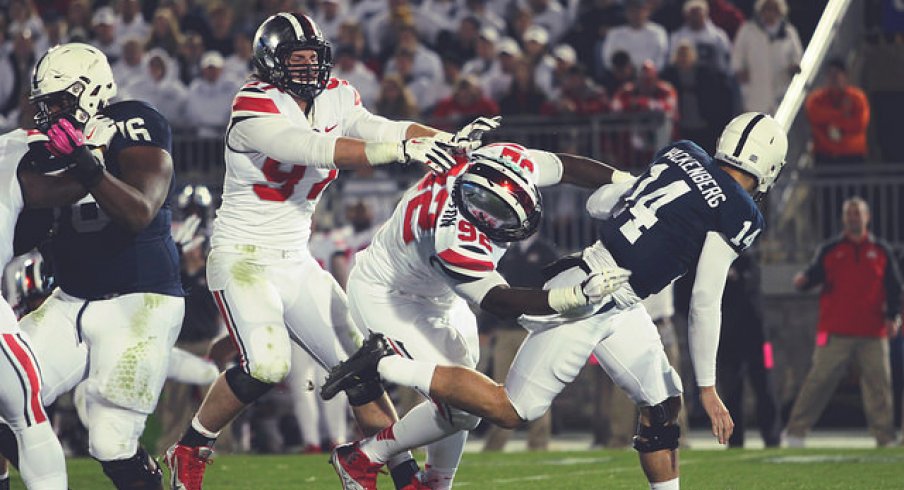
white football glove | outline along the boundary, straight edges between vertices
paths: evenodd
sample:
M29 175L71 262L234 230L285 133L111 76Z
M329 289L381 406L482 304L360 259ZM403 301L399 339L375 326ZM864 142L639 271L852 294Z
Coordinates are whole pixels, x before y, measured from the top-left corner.
M201 222L200 216L192 214L185 219L178 228L172 232L173 239L176 244L178 249L181 253L185 253L193 249L202 244L205 237L197 233Z
M420 137L402 141L402 152L404 156L403 163L407 164L414 163L425 165L432 171L437 174L446 172L456 164L455 158L444 148L442 143L435 138L429 137Z
M109 147L109 143L116 134L118 130L114 121L108 117L98 114L89 119L85 126L84 133L87 145L94 148L103 147Z
M496 116L491 118L483 117L479 117L470 123L466 125L454 134L450 133L440 133L435 136L441 142L450 145L458 149L469 151L475 150L481 146L483 133L497 129L501 124L501 116Z
M589 305L598 305L608 296L616 291L626 283L631 275L631 271L618 267L614 267L593 272L584 279L580 284L570 287L556 288L550 289L548 299L550 307L560 314L567 315L586 312L585 307Z

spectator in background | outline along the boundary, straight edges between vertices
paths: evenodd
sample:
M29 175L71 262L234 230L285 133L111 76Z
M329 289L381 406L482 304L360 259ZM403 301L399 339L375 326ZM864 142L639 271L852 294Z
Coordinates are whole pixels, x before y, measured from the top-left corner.
M52 11L43 16L44 26L45 31L43 36L41 37L40 42L35 48L35 53L45 53L50 47L70 42L68 31L68 26L64 17L56 11ZM117 37L121 39L124 37L117 33Z
M433 81L423 76L418 77L413 73L414 65L414 52L408 49L399 49L393 59L392 69L387 69L384 75L393 74L398 75L403 81L408 89L414 96L420 113L423 113L434 107L437 101L437 96Z
M364 32L360 23L349 16L340 24L339 29L338 36L335 41L330 41L337 46L347 46L353 48L358 58L363 62L377 74L382 73L382 68L380 63L375 62L375 54L367 43Z
M375 74L360 60L352 47L337 45L333 53L334 61L334 66L332 72L333 77L349 81L357 90L365 107L372 108L375 106L380 90L380 85Z
M191 84L193 80L199 77L201 72L200 61L205 51L202 36L194 32L190 32L184 37L178 53L179 75L181 82L187 86Z
M781 427L780 405L774 385L772 344L768 340L764 326L762 300L760 285L760 269L756 259L749 252L740 255L732 264L728 272L722 303L722 325L717 362L718 370L719 390L724 396L725 403L735 422L734 431L729 439L729 447L743 448L745 437L744 393L745 389L745 378L749 381L756 397L756 417L765 447L779 447Z
M513 80L514 73L518 64L527 61L522 58L522 53L518 44L514 39L508 37L500 38L497 48L497 58L499 62L499 72L488 77L483 81L485 93L493 100L501 100L504 95L508 92ZM533 79L533 67L527 62L528 69L532 71L531 76Z
M123 99L132 99L141 100L149 103L156 109L176 128L184 127L183 118L188 96L188 92L177 76L175 61L163 50L159 48L153 48L147 55L147 73L142 77L137 79L121 91Z
M235 20L234 11L231 6L224 3L217 3L212 6L209 12L210 26L210 33L205 39L205 49L219 52L222 56L227 57L233 53L234 45L233 37L235 32Z
M657 70L661 70L667 62L668 48L668 38L665 29L659 25L649 21L650 7L646 0L625 0L625 7L628 24L612 28L609 32L601 47L601 59L605 68L611 68L610 61L614 53L618 51L624 51L629 52L638 69L644 60L651 60Z
M346 17L346 13L348 9L348 0L319 0L315 14L312 17L327 40L333 41L338 38L340 26Z
M13 0L8 3L8 16L6 28L10 34L14 35L27 29L32 35L32 41L36 47L43 45L42 38L44 37L45 27L43 21L33 3L29 0ZM36 51L36 53L43 53L43 51Z
M490 27L495 29L499 32L505 31L507 25L505 19L488 5L489 0L464 0L464 8L458 8L458 19L468 16L472 16L481 20L481 27Z
M731 66L741 87L743 110L774 113L792 78L798 72L802 53L802 47L796 29L786 19L788 9L785 0L757 0L755 5L756 17L744 23L737 35L732 54Z
M681 26L682 18L682 7L685 0L647 0L647 3L650 5L651 11L650 19L664 28L670 33L675 31Z
M362 22L368 43L375 54L382 60L388 59L396 52L397 44L397 34L400 27L408 25L415 25L417 21L414 8L408 0L386 0L386 3L381 11L368 20Z
M554 244L541 237L539 233L524 240L513 243L499 262L497 270L508 282L511 287L528 288L541 288L545 282L543 268L557 260L559 254ZM477 318L481 332L492 335L492 349L491 353L492 377L497 383L504 383L514 357L528 333L518 322L516 318L500 318L482 309ZM545 414L527 424L527 446L529 450L547 450L551 431L551 416L548 410ZM487 433L483 451L502 451L510 438L512 431L493 425Z
M247 33L243 32L237 32L233 37L234 53L224 59L224 77L239 81L243 81L249 77L253 69L252 52L252 48L251 39Z
M439 101L433 111L433 116L439 118L462 120L483 116L490 117L499 114L499 108L495 101L488 98L484 95L478 80L470 75L463 75L455 84L452 95Z
M559 95L553 99L549 99L542 107L541 112L547 115L564 115L587 116L607 112L609 105L607 94L603 89L595 85L586 73L585 69L579 65L573 65L565 73Z
M627 22L624 10L624 5L618 0L594 0L590 2L581 2L575 23L563 41L576 48L578 60L587 67L591 67L594 75L598 77L603 73L605 65L600 55L602 44L608 33L613 27L622 25Z
M131 85L138 82L147 76L147 72L145 56L145 44L144 40L136 38L129 38L124 40L123 45L123 55L116 64L112 64L112 71L119 90L128 91Z
M842 59L833 59L828 62L825 85L813 91L806 99L806 114L810 124L813 141L814 160L818 164L828 164L861 163L865 161L867 153L867 130L870 118L870 106L866 96L861 89L849 84L846 65Z
M523 56L534 68L534 76L535 82L540 89L547 95L551 94L553 90L552 85L553 71L555 66L555 62L548 52L549 40L547 30L540 26L534 25L525 30L522 40L522 44L524 47Z
M94 37L91 44L98 48L104 53L111 64L115 63L122 54L122 37L118 36L117 31L117 21L116 16L112 8L108 7L101 7L93 15L92 22Z
M416 30L413 24L407 24L398 26L396 36L396 46L400 49L412 52L413 56L411 72L411 76L425 79L431 83L439 83L443 77L443 63L437 53L421 43ZM396 71L394 59L390 59L386 64L385 71Z
M164 49L169 55L173 56L177 54L180 45L182 41L182 35L176 18L171 9L164 7L159 7L155 12L152 24L151 32L146 43L146 49L151 49L157 47Z
M192 82L188 90L188 99L185 109L185 121L188 125L197 129L198 137L217 138L222 136L229 120L234 94L242 83L222 77L222 72L224 61L222 55L215 51L207 51L201 59L201 77Z
M0 76L3 85L0 85L0 94L5 94L5 100L0 100L0 113L7 122L7 126L15 126L21 112L20 108L21 102L29 90L33 67L37 60L34 50L33 38L30 30L26 28L13 34L12 47L6 56L5 62L0 66L5 73Z
M488 94L487 81L498 75L501 70L500 63L498 59L496 45L499 40L498 32L493 27L485 27L481 29L476 45L476 56L463 64L462 69L462 73L471 74L478 77Z
M618 112L632 112L655 111L664 113L667 119L674 121L677 117L677 95L675 89L669 82L659 79L658 72L653 62L647 59L642 65L636 82L625 84L614 96L612 102L612 110Z
M745 15L738 7L729 0L708 0L710 18L715 25L724 30L730 39L734 40L740 28L745 21Z
M698 62L711 66L719 71L728 72L730 68L731 51L732 45L725 31L713 24L709 17L709 8L706 0L689 0L683 5L684 24L670 36L670 59L674 59L676 50L683 40L692 42L696 50Z
M150 27L145 20L141 12L141 4L140 0L120 0L117 4L119 17L118 28L118 35L123 38L137 38L146 39L150 34Z
M481 27L481 21L476 17L470 15L462 17L455 32L445 31L438 35L436 45L436 52L444 59L453 58L462 62L476 57L476 46Z
M66 12L66 20L68 27L68 31L72 42L87 42L90 40L92 31L91 27L92 13L89 0L73 0L68 5Z
M609 94L615 94L620 90L628 83L632 83L636 81L637 70L631 59L630 55L625 51L621 50L614 53L610 64L611 68L603 72L600 77L603 86Z
M693 140L710 153L714 152L720 129L735 115L740 112L739 107L736 82L726 73L717 70L709 64L702 64L698 61L695 45L688 39L683 39L675 49L673 61L662 74L662 79L672 84L677 93L678 109L680 116L677 122L677 138Z
M210 38L211 29L207 7L201 3L207 4L210 3L212 7L216 7L216 1L212 2L200 2L196 0L161 0L158 6L170 9L178 25L180 31L183 33L195 32L200 34L205 40Z
M878 446L887 446L895 441L892 411L888 337L893 336L900 326L902 280L890 247L868 232L870 213L867 203L858 196L844 201L842 213L843 234L822 245L809 267L794 277L794 286L801 291L820 285L820 308L815 351L811 368L797 396L785 430L786 442L789 447L802 447L807 433L819 418L842 377L846 375L848 366L852 363L858 368L864 408L868 424Z
M526 60L516 59L513 76L508 91L499 99L500 111L503 116L514 115L539 115L546 101L546 95L534 84L533 72L532 68Z
M560 95L564 81L571 67L577 65L577 56L575 50L570 46L566 44L561 44L552 50L553 70L551 76L551 83L550 92L545 94L549 98L555 98Z
M420 38L426 43L432 46L435 45L438 35L445 31L453 31L458 24L459 15L466 12L457 0L423 0L418 7L418 21L416 25Z
M420 111L413 94L407 87L401 77L397 74L387 74L383 79L380 86L380 92L375 107L375 113L382 116L392 119L413 120L419 117Z
M548 34L548 41L550 45L555 45L564 37L571 25L571 20L568 13L557 0L525 0L525 4L531 11L533 24L544 28Z

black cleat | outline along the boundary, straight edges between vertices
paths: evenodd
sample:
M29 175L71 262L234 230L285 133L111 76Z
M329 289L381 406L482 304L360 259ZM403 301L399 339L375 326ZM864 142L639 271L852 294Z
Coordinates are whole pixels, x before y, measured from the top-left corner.
M364 342L362 346L347 359L331 369L321 388L321 397L325 400L329 400L336 396L339 392L344 391L368 380L378 379L377 364L384 357L396 354L380 333L372 333Z

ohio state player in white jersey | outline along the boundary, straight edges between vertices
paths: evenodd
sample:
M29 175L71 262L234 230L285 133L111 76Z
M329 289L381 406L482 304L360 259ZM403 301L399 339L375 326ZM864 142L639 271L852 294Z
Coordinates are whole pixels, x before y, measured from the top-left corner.
M321 269L308 250L312 214L325 187L337 177L338 168L357 168L396 163L420 162L439 172L455 163L444 148L473 145L474 137L499 125L495 120L479 119L453 135L415 123L391 121L370 113L363 107L357 91L347 82L330 77L332 62L331 47L309 16L282 12L263 21L253 40L255 75L236 95L225 139L226 172L222 204L215 221L207 270L208 281L241 359L239 365L224 372L214 384L183 438L166 453L173 489L200 490L211 449L219 431L243 409L288 375L290 363L290 339L303 346L322 366L330 368L352 353L363 336L349 319L345 294L329 273ZM363 432L371 434L395 421L395 411L378 383L367 382L348 395ZM409 483L417 466L410 462L395 477L398 486ZM395 466L411 460L410 455L402 455Z
M15 313L6 301L0 301L0 377L0 416L16 435L18 454L18 470L28 490L66 490L67 478L63 451L50 424L41 399L42 377L39 361L33 353L28 336L19 329ZM0 243L0 264L6 265L13 256L13 244L17 219L23 208L47 208L69 204L86 195L86 190L73 175L72 170L56 175L44 175L38 172L33 154L29 152L29 143L39 146L42 152L48 139L38 132L18 129L0 136Z
M383 335L398 355L409 359L475 367L479 352L476 320L467 303L504 315L564 313L575 312L603 297L628 278L617 271L609 271L608 284L599 276L589 284L560 290L548 295L545 291L510 288L495 268L511 242L529 237L538 227L540 216L540 195L537 187L563 181L590 187L609 180L613 169L589 159L534 150L510 143L490 144L470 153L469 159L443 175L428 175L406 192L387 223L380 228L369 247L359 253L348 283L349 303L354 321L360 326ZM398 452L427 444L427 458L423 481L431 489L450 489L469 430L476 427L481 418L435 400L416 406L398 422L362 442L339 447L333 453L332 461L346 488L370 488L380 467Z

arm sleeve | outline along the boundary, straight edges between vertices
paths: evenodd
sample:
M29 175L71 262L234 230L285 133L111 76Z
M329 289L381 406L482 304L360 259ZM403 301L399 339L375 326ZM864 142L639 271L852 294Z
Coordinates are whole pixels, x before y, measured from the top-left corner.
M324 168L336 168L334 162L335 146L339 136L320 133L291 124L285 117L276 115L251 117L234 123L227 133L227 145L236 152L260 152L277 161L294 165Z
M716 361L721 323L721 300L729 269L737 254L720 233L710 232L706 237L697 267L690 304L689 321L689 344L691 357L698 386L714 386L716 377Z
M407 130L413 123L409 121L393 121L370 112L360 103L360 98L355 91L355 103L347 115L345 121L347 134L351 136L371 142L394 142L406 139Z
M528 149L528 154L535 165L537 174L536 181L537 186L542 187L558 184L562 179L564 171L562 161L553 153L541 150L532 149Z
M452 289L471 304L476 305L480 305L487 293L496 286L507 285L507 281L496 271L492 272L477 280L468 282L457 282L452 285Z

